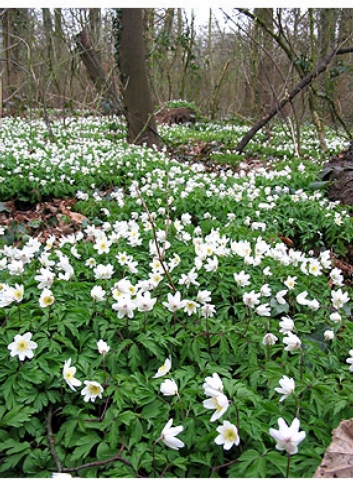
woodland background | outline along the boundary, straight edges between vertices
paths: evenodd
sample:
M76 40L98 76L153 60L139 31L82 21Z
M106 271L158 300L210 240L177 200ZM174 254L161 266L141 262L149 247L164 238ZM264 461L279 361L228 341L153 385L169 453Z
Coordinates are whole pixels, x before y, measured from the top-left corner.
M236 117L250 123L261 117L284 98L333 48L340 48L343 54L335 55L328 68L280 112L280 119L293 118L296 128L307 121L313 121L324 149L324 125L338 126L349 135L353 121L353 54L350 50L353 28L353 9L343 8L320 9L276 8L220 10L225 21L220 23L210 9L208 24L200 27L195 24L195 16L180 8L142 9L141 24L145 50L144 55L153 107L157 109L169 100L182 99L195 104L201 114L210 119ZM120 98L124 85L119 75L119 46L114 23L119 15L119 9L10 8L0 10L0 89L2 97L2 115L24 115L39 107L44 113L51 108L60 109L62 113L79 109L88 109L91 113L110 114L122 109Z

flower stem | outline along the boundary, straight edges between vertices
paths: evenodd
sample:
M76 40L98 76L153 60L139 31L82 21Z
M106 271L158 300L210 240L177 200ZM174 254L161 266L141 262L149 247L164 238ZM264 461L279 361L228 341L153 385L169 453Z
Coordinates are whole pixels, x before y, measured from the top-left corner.
M286 478L289 478L290 463L291 457L289 450L287 453L287 465L286 474Z
M178 399L180 406L180 413L183 420L184 420L185 417L184 416L183 408L180 395L179 394L178 392L177 394Z
M152 448L153 464L154 475L155 479L157 477L156 472L155 455L155 445L160 441L162 437L160 437L153 443Z
M47 327L49 332L49 330L51 317L51 313L52 305L49 305L48 316L48 322Z
M176 334L176 311L174 310L173 314L174 330L174 337Z
M126 317L126 324L127 334L127 338L129 338L129 318L127 314Z
M300 347L300 379L304 378L303 377L304 360L304 354L303 349L304 348Z
M209 325L207 312L205 317L206 321L206 335L208 350L209 355L211 356L211 347L210 338Z
M102 356L103 364L103 382L105 386L106 384L106 365L105 358L106 356L104 352Z
M246 311L248 310L249 313L248 318L246 325L245 332L244 330L243 336L245 336L247 334L250 323L252 316L250 310L246 308L244 312L244 321L246 317Z
M299 417L300 408L300 404L298 395L294 394L295 398L295 410L296 408L295 416L298 417Z

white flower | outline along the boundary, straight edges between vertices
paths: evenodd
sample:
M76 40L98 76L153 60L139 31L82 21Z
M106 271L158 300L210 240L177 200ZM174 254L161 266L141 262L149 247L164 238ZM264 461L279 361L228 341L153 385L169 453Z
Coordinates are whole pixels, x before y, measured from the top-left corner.
M350 371L353 372L353 350L352 348L349 352L350 357L346 359L346 363L347 363L351 364L349 368Z
M206 271L209 272L217 271L218 267L218 259L215 255L213 258L214 259L208 258L207 259L207 263L204 268L205 268Z
M105 235L96 240L96 243L93 248L96 249L98 254L100 255L104 253L109 253L111 244L112 242L106 239Z
M65 361L63 371L63 377L66 382L70 388L74 391L76 391L75 387L77 387L81 386L82 382L79 380L75 378L76 368L77 367L70 366L71 364L71 358L69 358L69 359Z
M92 269L93 268L96 266L96 260L92 257L88 259L85 263L85 265Z
M308 301L307 305L311 311L317 311L320 307L320 303L315 299Z
M199 290L197 296L196 301L201 303L204 304L211 302L211 292L208 290Z
M91 297L92 297L94 301L101 302L105 300L106 291L100 286L99 285L95 285L91 290Z
M12 262L8 264L8 270L10 275L22 275L24 272L24 264L22 260L17 260L19 261L13 260Z
M136 298L136 302L137 308L139 312L144 312L151 311L153 308L157 300L156 298L151 298L151 295L149 291L147 291L143 293L139 292Z
M104 355L110 351L110 347L106 342L101 339L97 342L97 344L98 352L103 355Z
M283 344L284 343L287 345L284 350L289 351L291 352L301 348L301 341L297 335L295 335L291 332L287 332L287 338L286 336L283 340Z
M276 449L280 450L284 450L288 452L288 454L292 455L298 453L298 446L300 442L304 440L306 435L304 431L299 432L300 422L298 418L294 419L290 427L286 423L282 417L278 419L279 430L277 430L270 428L269 432L272 437L276 440Z
M250 276L248 273L247 275L243 269L241 272L233 274L235 280L238 285L239 286L244 287L248 285L250 285L250 280L249 282Z
M201 305L192 300L184 300L184 312L188 314L188 316L190 316L196 312L196 309Z
M290 290L294 289L295 286L297 282L296 281L297 277L296 276L292 277L293 276L288 276L286 280L284 282L285 286Z
M292 331L294 328L294 322L291 318L287 316L282 316L284 317L281 317L282 322L279 322L279 326L282 328L278 331L281 333L285 333L285 334Z
M324 339L327 341L333 340L333 339L335 336L334 331L330 330L326 330L324 333Z
M3 308L12 304L14 300L14 299L11 288L6 284L0 284L0 308Z
M203 304L201 308L201 316L208 318L210 318L214 316L216 312L215 306L211 304Z
M39 303L40 307L45 308L53 304L55 300L53 293L49 289L45 288L44 288L41 294L39 299Z
M343 286L344 284L344 278L342 274L341 273L342 271L338 268L333 268L330 273L330 277L332 281L333 284L337 286Z
M174 296L170 293L168 293L168 302L162 302L162 303L169 311L173 313L180 309L184 307L184 303L181 299L181 295L179 291L177 291Z
M188 287L192 284L195 285L199 285L199 281L198 283L196 280L198 276L199 275L195 272L195 268L192 268L188 274L182 274L180 279L178 283L181 285L186 285L184 286Z
M266 276L271 276L273 275L271 271L269 266L265 267L263 270L263 274Z
M167 359L166 357L165 363L160 367L159 368L157 372L153 377L153 378L157 378L161 377L165 375L170 371L172 363L171 361L171 357L170 355Z
M220 395L215 396L203 401L203 404L204 408L209 409L215 410L215 411L211 417L210 421L212 422L215 421L221 417L227 410L229 406L229 402L227 397L223 394L218 394Z
M35 280L40 282L37 289L41 289L46 288L50 289L53 283L55 277L55 273L54 273L49 269L51 268L41 268L40 270L40 274L35 276L34 277Z
M217 396L223 393L223 388L224 390L223 384L221 379L217 373L213 373L211 377L207 377L205 378L205 382L203 385L205 395L213 397L213 396Z
M332 303L333 307L337 309L341 308L346 303L349 301L349 297L347 292L345 292L343 293L341 289L336 290L338 291L331 291Z
M279 381L280 387L275 387L275 391L281 394L282 394L282 396L279 401L281 402L285 400L290 394L294 393L295 387L295 382L293 378L289 378L288 376L284 375L283 376Z
M117 303L112 304L112 309L118 312L117 316L120 318L126 317L131 318L135 317L134 316L134 309L136 309L136 301L132 300L130 296L125 294L121 297L119 297Z
M261 296L263 296L267 297L271 296L271 289L268 284L264 284L260 289Z
M230 450L233 445L237 445L240 443L240 439L238 433L237 427L228 421L226 419L221 426L217 427L216 431L220 434L215 439L215 443L218 445L223 445L223 450Z
M308 294L308 292L306 291L304 291L297 295L296 300L299 305L308 305L309 300L306 298Z
M267 345L269 346L273 345L278 341L278 337L277 337L271 333L267 333L263 338L262 343L263 345Z
M329 319L336 323L341 321L342 317L341 316L338 312L333 312L334 313L331 313L329 318L331 318Z
M278 304L285 305L287 303L285 299L283 298L288 292L288 290L280 290L276 295L276 299L278 303Z
M259 297L262 295L259 293L255 293L254 290L249 293L244 293L243 297L243 301L245 305L252 308L259 304L260 302Z
M23 335L19 335L19 334L14 337L14 341L8 345L8 349L11 350L10 355L12 357L18 355L20 361L24 361L26 357L30 359L34 356L33 350L37 348L38 344L31 340L32 336L32 333L28 332Z
M170 396L177 395L178 393L178 387L176 383L173 379L165 379L160 386L160 390L162 394L166 396Z
M104 390L102 386L97 382L93 381L87 381L88 380L84 381L85 386L86 385L81 392L81 395L84 395L84 399L85 403L90 401L95 402L95 401L97 397L102 398L102 393Z
M19 303L23 300L24 292L24 286L22 285L16 284L14 288L11 289L12 296L14 301L15 301L18 303Z
M107 279L111 279L114 272L113 266L110 264L106 265L98 264L94 270L95 279L99 280L100 279L106 280Z
M165 445L173 449L174 450L180 450L178 449L184 447L184 442L175 437L184 430L183 426L172 427L173 419L172 417L167 423L163 429L161 433L161 439Z
M256 309L255 311L257 315L262 316L270 317L271 315L271 310L268 303L264 303L266 304L259 305Z
M322 266L319 261L315 259L316 260L310 260L309 267L308 269L309 273L315 276L320 276L322 273Z

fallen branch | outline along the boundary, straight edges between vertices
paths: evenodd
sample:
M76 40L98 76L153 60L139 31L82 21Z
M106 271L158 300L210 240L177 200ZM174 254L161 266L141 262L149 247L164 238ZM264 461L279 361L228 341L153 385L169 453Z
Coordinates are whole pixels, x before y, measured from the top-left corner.
M266 115L257 122L255 124L236 146L235 149L237 152L242 153L245 147L258 131L264 126L289 103L320 74L325 71L332 59L335 55L353 52L353 46L350 47L342 48L337 47L327 54L317 65L313 71L308 74L298 83L294 89L287 93L285 97Z

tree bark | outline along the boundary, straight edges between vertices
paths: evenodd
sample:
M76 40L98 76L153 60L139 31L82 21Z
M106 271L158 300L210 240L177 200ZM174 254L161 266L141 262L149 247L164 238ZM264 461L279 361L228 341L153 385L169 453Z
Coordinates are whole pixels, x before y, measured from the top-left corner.
M83 28L81 32L76 37L76 43L83 63L92 82L104 101L101 103L102 109L107 111L107 113L111 113L122 114L123 112L122 107L117 94L113 86L113 85L107 77L99 57L92 43L91 38L87 29Z
M351 52L353 51L353 46L351 47L339 49L339 48L334 49L320 61L312 72L307 75L297 84L295 88L288 93L271 111L257 122L255 124L237 145L235 150L241 153L249 142L260 129L264 126L278 113L283 109L285 105L292 101L298 93L311 84L312 81L323 72L324 72L334 56L340 54Z
M124 108L127 121L128 131L128 142L139 145L146 144L150 146L159 144L159 138L157 132L154 114L154 110L149 89L146 64L145 45L143 34L143 28L142 9L133 8L129 9L120 9L121 14L120 27L115 33L118 50L117 58L123 97Z

